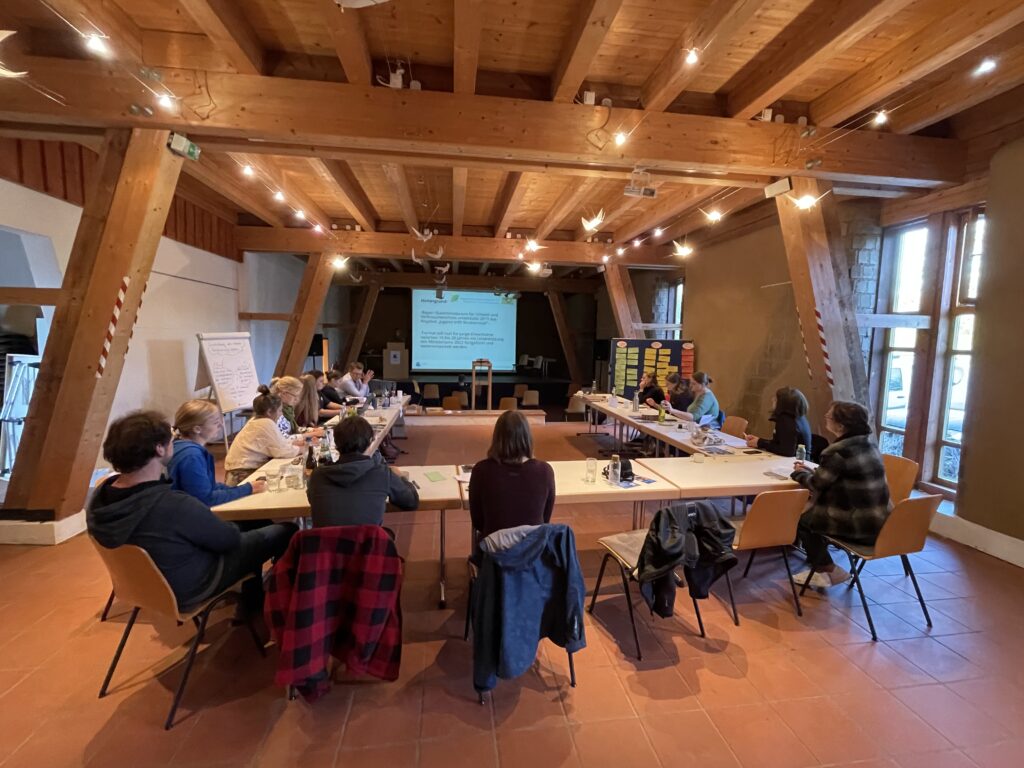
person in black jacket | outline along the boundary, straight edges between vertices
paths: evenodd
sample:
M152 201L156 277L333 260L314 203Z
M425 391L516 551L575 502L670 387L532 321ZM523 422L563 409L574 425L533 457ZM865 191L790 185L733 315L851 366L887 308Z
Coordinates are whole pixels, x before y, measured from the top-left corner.
M250 574L257 578L248 579L243 586L242 612L262 612L262 582L258 577L265 561L283 554L297 528L291 524L274 524L243 533L234 525L218 518L206 504L184 492L176 491L161 475L173 454L172 428L160 413L139 410L112 422L103 445L103 455L118 473L99 487L87 510L88 533L103 547L112 548L127 544L141 547L148 553L169 584L181 609L186 612Z
M402 510L415 510L418 506L418 494L415 486L392 470L377 451L367 456L365 452L375 438L372 426L362 416L352 416L341 420L334 428L335 443L340 456L336 463L317 467L310 478L307 491L314 527L353 525L382 525L387 503Z
M657 374L653 371L645 371L638 385L638 397L640 404L645 405L657 409L665 399L664 391L659 387L657 380Z
M772 439L759 438L755 435L745 435L745 439L749 447L764 450L782 456L791 457L795 456L797 447L803 445L809 458L811 446L811 430L807 419L808 405L806 398L800 390L790 387L784 387L777 390L774 400L773 411L769 419L775 424Z
M679 411L686 411L692 403L694 399L693 393L691 392L688 379L684 378L680 373L674 371L667 374L665 380L666 386L665 393L666 399L672 409Z

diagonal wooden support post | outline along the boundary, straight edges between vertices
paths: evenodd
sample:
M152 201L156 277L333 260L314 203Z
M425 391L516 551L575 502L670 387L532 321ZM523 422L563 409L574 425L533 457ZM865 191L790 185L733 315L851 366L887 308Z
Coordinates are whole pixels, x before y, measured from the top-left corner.
M324 253L309 254L309 256L293 309L290 321L275 370L275 376L299 375L307 358L312 338L334 276L334 269L330 258Z
M811 385L810 398L812 423L820 429L825 411L832 400L850 400L868 405L867 380L848 277L837 274L835 263L838 258L838 219L829 184L814 179L794 177L792 192L776 199L799 321L806 354ZM796 201L809 195L819 202L804 211L797 206Z
M85 205L62 284L63 299L57 306L6 499L3 517L53 521L81 511L109 418L131 336L183 161L167 149L168 131L147 129L116 129L107 132L97 164L96 181Z
M359 317L350 339L347 345L345 355L339 360L343 366L357 360L362 350L368 328L372 318L377 298L380 292L380 286L375 283L371 283L366 286Z
M610 303L620 338L645 338L645 331L635 328L642 321L633 286L627 267L622 265L610 264L604 267L604 275Z
M563 348L570 377L575 388L585 385L584 375L580 367L575 344L571 327L568 320L564 295L557 291L548 291L548 296L557 331Z

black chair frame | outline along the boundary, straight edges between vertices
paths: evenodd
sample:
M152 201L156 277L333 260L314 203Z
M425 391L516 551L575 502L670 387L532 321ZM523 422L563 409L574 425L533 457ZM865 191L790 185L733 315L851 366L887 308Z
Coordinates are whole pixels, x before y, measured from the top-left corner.
M795 610L797 615L802 617L803 614L796 585L788 558L787 547L783 546L777 548L785 565L788 579L791 588ZM731 610L733 615L734 625L739 626L739 620L737 608L734 597L729 571L725 571L725 577L729 595ZM746 578L748 575L758 549L751 550L741 578Z

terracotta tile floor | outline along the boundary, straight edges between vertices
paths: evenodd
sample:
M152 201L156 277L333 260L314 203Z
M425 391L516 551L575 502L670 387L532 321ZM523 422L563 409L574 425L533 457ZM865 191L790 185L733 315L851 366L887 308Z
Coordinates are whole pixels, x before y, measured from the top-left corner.
M230 629L227 611L217 614L172 732L161 730L191 628L147 623L144 613L126 649L110 695L99 701L95 695L126 619L126 606L116 604L110 622L97 621L110 584L88 541L80 537L55 548L0 547L0 764L4 768L66 766L234 766L511 767L696 766L703 768L800 768L829 765L868 768L1017 768L1024 764L1024 669L1019 642L1024 630L1024 571L938 538L914 559L936 626L927 630L898 562L868 566L866 581L883 641L871 644L856 595L841 588L806 596L804 618L794 617L779 560L766 557L736 589L742 625L735 628L720 598L701 605L709 637L698 638L689 601L679 600L677 617L666 621L639 614L644 661L636 662L622 593L608 580L594 616L587 616L588 648L576 657L579 688L569 689L566 655L554 646L542 646L534 669L518 680L501 683L486 706L477 705L471 684L471 647L461 639L466 580L460 561L470 546L466 514L450 515L450 609L436 610L436 513L418 512L392 517L407 564L403 669L399 682L341 684L314 706L287 700L271 682L276 654L260 659L245 632ZM463 463L483 455L490 433L485 426L437 431L412 427L401 463ZM599 536L629 527L628 508L556 507L557 520L574 525L588 584L592 588L601 556L596 543ZM536 431L537 455L553 460L595 453L594 438L574 436L579 424L548 424Z

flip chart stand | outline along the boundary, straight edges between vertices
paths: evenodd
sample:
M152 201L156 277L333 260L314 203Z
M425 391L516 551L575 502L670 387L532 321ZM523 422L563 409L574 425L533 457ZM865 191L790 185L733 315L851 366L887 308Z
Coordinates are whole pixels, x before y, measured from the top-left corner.
M476 396L477 388L476 379L478 370L482 372L486 370L487 378L487 409L489 412L492 408L492 397L493 369L491 361L484 359L477 359L472 362L471 373L471 385L472 389L471 398L471 410L476 410Z

